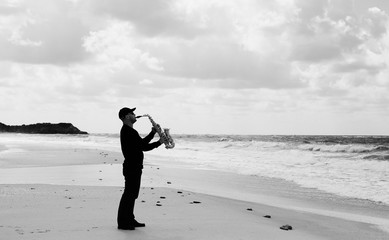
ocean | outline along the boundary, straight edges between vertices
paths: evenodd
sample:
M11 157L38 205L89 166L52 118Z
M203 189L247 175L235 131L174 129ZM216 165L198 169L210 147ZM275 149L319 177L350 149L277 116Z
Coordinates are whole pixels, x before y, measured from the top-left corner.
M184 163L191 168L206 169L230 172L243 175L252 175L282 179L293 182L303 187L315 189L345 197L368 200L389 205L389 136L313 136L249 135L172 135L176 145L174 149L166 149L162 147L148 153L154 157L160 157L173 163ZM120 152L119 134L59 135L46 135L6 134L0 134L0 162L2 153L9 151L19 151L11 146L18 142L39 142L43 144L60 145L99 149L109 151Z

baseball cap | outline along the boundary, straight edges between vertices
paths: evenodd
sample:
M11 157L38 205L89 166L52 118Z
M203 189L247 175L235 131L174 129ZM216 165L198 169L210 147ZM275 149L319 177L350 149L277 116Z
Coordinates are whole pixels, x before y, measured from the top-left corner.
M126 107L122 108L119 112L119 114L118 114L120 119L123 119L127 114L132 113L134 112L136 108L131 108Z

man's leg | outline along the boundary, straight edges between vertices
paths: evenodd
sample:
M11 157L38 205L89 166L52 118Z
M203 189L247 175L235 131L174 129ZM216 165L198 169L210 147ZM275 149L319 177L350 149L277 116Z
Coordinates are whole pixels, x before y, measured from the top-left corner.
M134 201L131 206L132 207L131 211L132 215L131 213L132 218L130 224L131 225L135 227L145 227L145 225L144 223L140 223L135 220L134 211L135 200L138 198L141 184L141 182L142 170L135 172L131 175L133 177L132 180L133 185L132 183L133 190L132 188L131 194L133 194L133 199Z
M129 190L128 185L126 180L126 186L125 188L119 204L117 220L118 226L118 228L123 229L129 229L134 228L133 224L134 220L134 215L133 211L134 211L135 200L132 193Z
M140 227L144 227L145 225L144 223L140 223L135 220L134 211L135 201L138 197L141 183L141 179L142 171L140 170L138 171L124 171L125 179L125 186L124 191L119 205L118 216L118 220L117 218L119 228L123 226Z

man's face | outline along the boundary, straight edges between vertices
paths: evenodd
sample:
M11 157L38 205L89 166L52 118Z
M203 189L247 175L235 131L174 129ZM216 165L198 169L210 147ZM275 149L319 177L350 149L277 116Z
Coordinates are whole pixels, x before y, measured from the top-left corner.
M126 115L126 119L128 119L131 123L135 123L137 120L134 113L132 112Z

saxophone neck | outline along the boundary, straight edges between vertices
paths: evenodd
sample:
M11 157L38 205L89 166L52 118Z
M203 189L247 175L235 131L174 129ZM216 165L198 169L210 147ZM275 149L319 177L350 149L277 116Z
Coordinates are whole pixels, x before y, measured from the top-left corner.
M149 114L146 114L138 116L135 118L148 117L153 126L156 127L157 125L157 124Z
M154 125L156 124L152 117L150 115L146 114L144 115L142 115L149 118L150 122Z
M146 114L142 115L136 116L136 118L148 117L151 118L150 115Z

